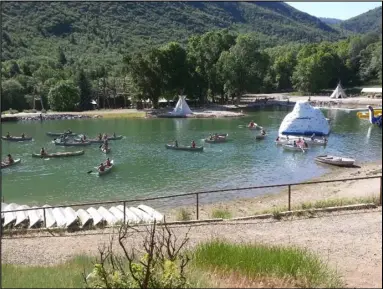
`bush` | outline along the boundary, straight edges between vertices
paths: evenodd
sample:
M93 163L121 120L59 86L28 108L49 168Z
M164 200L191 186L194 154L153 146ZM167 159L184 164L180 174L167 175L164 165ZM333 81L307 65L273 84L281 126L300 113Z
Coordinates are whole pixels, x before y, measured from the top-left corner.
M212 218L217 218L228 219L232 218L232 214L226 209L216 209L214 210L213 210L212 214Z
M60 81L57 85L50 89L48 96L49 105L53 110L58 111L73 111L76 107L77 104L80 100L80 94L79 90L72 82L66 81Z
M183 208L182 207L179 211L178 209L177 215L176 217L177 221L187 221L191 220L191 213L187 210Z

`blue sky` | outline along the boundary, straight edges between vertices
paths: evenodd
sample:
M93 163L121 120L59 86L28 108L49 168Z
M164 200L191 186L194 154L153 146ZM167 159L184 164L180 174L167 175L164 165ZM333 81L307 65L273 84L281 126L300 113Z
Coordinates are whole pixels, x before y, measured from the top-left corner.
M345 20L361 14L377 7L382 6L382 2L284 2L301 11L305 12L314 16L319 17L335 18Z

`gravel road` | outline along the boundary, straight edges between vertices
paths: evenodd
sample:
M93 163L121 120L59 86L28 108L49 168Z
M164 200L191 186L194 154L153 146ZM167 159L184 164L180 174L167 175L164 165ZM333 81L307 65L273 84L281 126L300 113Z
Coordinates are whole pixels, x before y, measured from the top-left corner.
M296 245L316 253L341 275L347 287L375 288L381 288L382 284L382 212L381 207L377 209L352 212L338 212L324 215L313 218L289 219L280 221L272 220L257 220L237 222L222 222L214 224L205 224L192 227L190 233L190 246L214 238L221 238L235 242L259 242L271 244ZM41 237L27 238L23 237L3 238L2 243L2 262L5 263L30 265L35 264L48 265L60 263L80 254L97 254L98 246L108 242L111 235L109 229L96 234L83 233L75 235L68 233L62 236L52 237ZM189 228L185 226L179 226L174 228L175 233L184 234ZM139 240L138 235L130 240L136 244Z

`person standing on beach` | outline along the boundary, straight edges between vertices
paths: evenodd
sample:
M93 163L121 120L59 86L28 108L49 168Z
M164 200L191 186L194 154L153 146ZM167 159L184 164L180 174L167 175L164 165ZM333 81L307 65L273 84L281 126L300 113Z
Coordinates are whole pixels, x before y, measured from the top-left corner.
M40 120L42 123L43 120L42 113L40 113Z

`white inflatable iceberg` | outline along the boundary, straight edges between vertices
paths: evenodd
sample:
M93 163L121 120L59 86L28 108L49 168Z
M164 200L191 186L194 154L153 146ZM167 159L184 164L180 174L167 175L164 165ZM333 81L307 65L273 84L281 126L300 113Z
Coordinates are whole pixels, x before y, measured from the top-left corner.
M310 136L314 134L317 136L327 136L330 132L330 128L329 124L327 120L323 114L320 109L312 107L308 102L304 101L298 101L295 105L292 112L286 115L280 126L279 131L280 136L286 135L299 136Z

